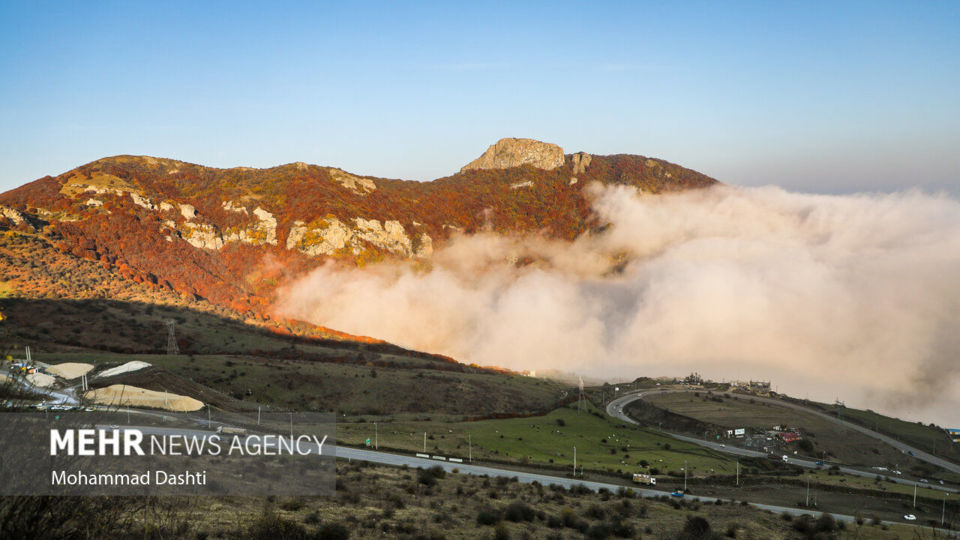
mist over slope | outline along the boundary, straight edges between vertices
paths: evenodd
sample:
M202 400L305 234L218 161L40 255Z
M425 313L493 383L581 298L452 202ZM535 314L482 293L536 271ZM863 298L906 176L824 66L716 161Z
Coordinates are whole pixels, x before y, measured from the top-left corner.
M510 236L487 234L454 237L425 264L389 263L359 268L327 263L281 291L275 308L282 313L353 333L376 336L409 347L451 355L462 361L520 369L565 369L598 376L678 375L694 369L714 378L771 378L780 391L822 400L840 399L892 413L913 415L948 424L956 422L960 344L960 202L918 192L840 196L798 194L771 187L743 189L724 186L656 196L645 195L630 186L590 186L591 207L608 226L601 233L582 235L571 243L532 234Z

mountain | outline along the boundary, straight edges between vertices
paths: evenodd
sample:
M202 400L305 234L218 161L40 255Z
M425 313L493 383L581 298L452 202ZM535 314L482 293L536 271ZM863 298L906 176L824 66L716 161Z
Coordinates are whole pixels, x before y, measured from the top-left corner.
M359 266L397 258L426 260L453 235L490 231L503 234L532 233L569 240L602 226L591 213L584 187L592 183L631 185L651 194L712 186L717 180L666 161L634 155L565 154L559 146L528 139L502 139L455 175L427 182L367 177L332 167L295 163L264 169L241 167L218 169L170 159L126 155L100 159L54 177L48 176L0 195L0 229L5 229L2 264L6 265L0 294L30 297L112 297L123 289L129 300L190 304L191 309L225 310L239 317L267 321L276 290L287 280L330 259ZM64 275L72 275L82 282L64 285ZM326 337L354 338L321 329ZM30 264L15 264L16 256L31 260Z

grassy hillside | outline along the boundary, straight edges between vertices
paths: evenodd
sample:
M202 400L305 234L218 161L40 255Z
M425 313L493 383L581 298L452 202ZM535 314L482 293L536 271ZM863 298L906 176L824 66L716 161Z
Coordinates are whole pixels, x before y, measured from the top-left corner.
M263 499L240 497L153 498L85 499L22 501L11 499L0 501L0 520L8 537L31 537L40 532L59 538L71 532L79 536L133 538L451 538L601 538L613 536L624 538L758 538L774 540L810 537L874 538L883 540L914 537L915 529L904 526L879 526L869 522L840 526L831 520L791 519L741 504L706 504L693 501L641 500L626 491L619 493L595 493L584 490L566 490L499 479L456 474L436 474L407 469L340 462L336 495L331 497Z
M816 403L812 405L839 418L859 424L941 457L960 463L960 444L954 443L942 428L932 425L926 425L920 422L910 422L882 415L870 410L862 410Z
M436 366L422 359L390 354L362 353L370 361L356 362L349 356L345 362L276 358L248 355L132 355L90 352L76 353L41 353L33 355L39 360L48 363L87 362L106 367L134 360L145 361L183 379L180 383L156 376L151 371L137 372L101 381L104 385L124 382L154 390L178 388L182 394L209 402L192 388L192 384L208 387L233 399L285 410L329 411L350 415L399 415L421 413L455 418L540 412L551 409L560 398L562 391L556 384L546 380L468 368L463 371L430 368ZM213 402L216 406L232 410L243 408L240 404L219 400ZM94 377L91 382L95 385L102 383Z
M623 474L653 469L656 474L673 474L681 477L685 459L692 474L733 474L735 465L732 460L722 454L691 444L681 442L652 430L638 428L607 416L588 403L587 409L579 415L575 405L567 405L542 416L469 422L419 421L378 421L379 447L414 452L423 451L424 432L427 434L427 451L467 459L471 440L474 459L536 465L572 473L573 447L577 447L578 464L588 471ZM374 436L374 427L371 421L338 423L338 439L349 444L361 444Z
M812 445L812 450L805 450L796 443L786 446L787 450L817 458L824 456L830 461L851 465L870 466L880 466L907 471L924 464L875 439L817 416L789 408L752 400L748 397L730 394L697 392L676 393L653 394L644 399L651 405L698 421L713 427L710 433L721 433L728 429L745 428L756 430L768 430L778 425L799 428L802 434Z

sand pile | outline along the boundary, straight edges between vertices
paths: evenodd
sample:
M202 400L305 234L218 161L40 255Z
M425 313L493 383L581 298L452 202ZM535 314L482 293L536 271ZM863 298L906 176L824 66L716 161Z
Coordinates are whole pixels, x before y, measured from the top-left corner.
M140 361L132 361L119 366L103 371L97 376L102 377L109 377L146 368L151 366L151 364Z
M48 373L68 380L78 378L86 374L93 369L93 365L85 363L63 363L50 366L47 370Z
M54 384L56 380L54 377L46 374L37 372L38 373L27 374L25 378L31 384L38 387L48 387Z
M160 391L154 391L126 385L117 384L89 391L85 394L86 398L98 404L105 405L143 407L162 409L173 411L195 411L203 408L203 403L193 398Z

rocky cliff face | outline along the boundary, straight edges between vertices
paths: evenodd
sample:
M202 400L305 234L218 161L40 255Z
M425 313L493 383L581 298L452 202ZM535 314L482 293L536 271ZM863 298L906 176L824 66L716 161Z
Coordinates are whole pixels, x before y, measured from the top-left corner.
M459 173L427 183L360 176L335 168L295 163L264 169L239 168L219 169L148 156L118 156L101 159L54 177L46 177L0 195L0 231L15 229L41 235L60 252L95 262L128 279L193 296L246 313L261 313L285 275L279 269L307 269L332 258L364 265L388 258L427 258L454 235L484 232L514 234L531 232L569 241L598 227L584 189L588 184L626 185L651 194L706 187L717 183L707 176L661 160L634 155L593 155L581 152L565 156L560 146L527 139L502 139Z
M504 138L491 145L484 154L461 169L461 173L471 170L480 169L504 169L526 165L531 165L539 169L550 170L560 167L564 164L564 154L562 148L557 145L531 139L519 138Z

